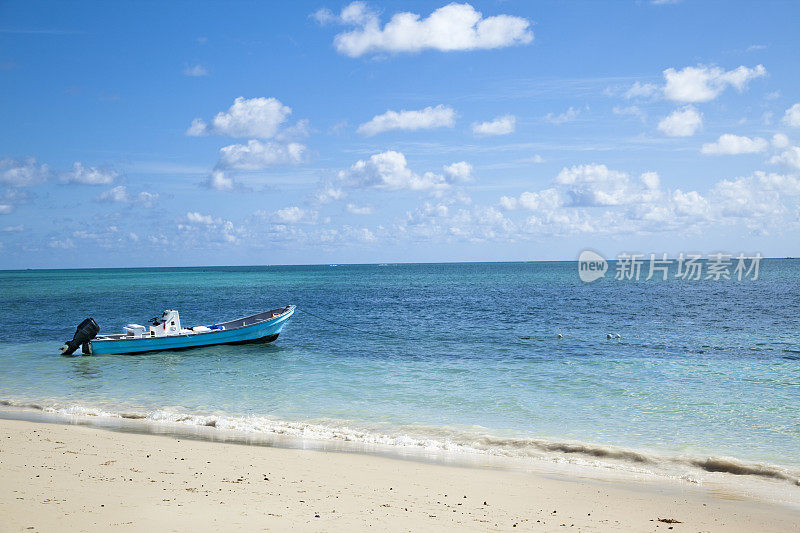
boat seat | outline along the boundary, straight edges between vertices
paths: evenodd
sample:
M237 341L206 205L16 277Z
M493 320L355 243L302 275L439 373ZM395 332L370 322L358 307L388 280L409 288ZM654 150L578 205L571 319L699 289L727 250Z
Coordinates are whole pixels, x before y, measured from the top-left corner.
M138 324L128 324L123 328L126 335L131 335L137 338L141 338L146 332L146 327Z

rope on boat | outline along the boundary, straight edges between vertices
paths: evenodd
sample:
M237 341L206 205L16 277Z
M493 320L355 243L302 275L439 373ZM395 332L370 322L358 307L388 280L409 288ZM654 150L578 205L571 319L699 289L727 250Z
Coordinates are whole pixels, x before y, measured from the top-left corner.
M336 326L353 330L369 335L379 336L387 338L404 340L405 337L398 335L389 334L375 331L369 331L347 324L331 320L313 313L303 308L296 308L306 314L328 323ZM522 340L529 340L560 339L566 336L559 334L554 335L522 336L518 338Z
M337 322L323 317L315 314L305 309L298 308L296 308L304 313L323 321L337 326L354 330L365 334L372 335L380 336L388 338L397 339L402 339L403 337L396 335L388 334L380 332L364 330L351 325Z

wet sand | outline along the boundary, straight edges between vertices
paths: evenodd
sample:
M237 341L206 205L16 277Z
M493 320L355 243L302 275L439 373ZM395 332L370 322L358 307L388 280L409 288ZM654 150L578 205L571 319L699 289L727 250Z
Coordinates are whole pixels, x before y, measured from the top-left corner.
M91 427L0 419L0 531L212 531L216 530L407 531L441 530L518 531L797 531L800 527L800 512L793 508L768 502L724 499L685 483L646 486L435 464L361 454L252 446L109 431Z

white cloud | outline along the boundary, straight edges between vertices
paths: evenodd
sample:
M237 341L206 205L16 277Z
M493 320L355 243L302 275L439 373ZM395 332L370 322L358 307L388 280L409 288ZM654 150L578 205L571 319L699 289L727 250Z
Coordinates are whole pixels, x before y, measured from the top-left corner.
M60 240L54 238L50 238L52 239L48 242L48 246L55 249L71 249L76 247L72 239L68 238Z
M233 179L223 170L216 169L212 171L203 184L211 188L222 191L232 191L237 185Z
M453 127L455 123L456 112L448 106L439 105L435 107L427 107L421 110L403 110L399 112L389 110L383 114L375 116L369 121L360 125L357 130L361 135L372 136L389 130L405 130L410 131L422 129L430 129L442 127Z
M153 206L159 197L159 193L154 193L143 191L136 195L132 196L125 185L120 185L103 192L97 196L95 200L102 202L125 203L136 203L148 208Z
M0 204L0 215L4 215L12 213L14 209L14 205L8 204L2 203L4 204Z
M359 215L368 215L373 214L374 211L372 207L368 206L358 206L349 202L346 207L347 212L352 214Z
M298 164L303 162L307 147L299 143L282 144L271 142L263 142L256 140L249 140L246 145L240 144L226 146L220 149L220 157L217 167L223 169L252 170L261 170L277 164Z
M11 233L21 232L25 230L23 225L18 225L16 226L7 226L0 228L0 232Z
M727 86L732 86L740 91L744 90L750 80L760 77L766 76L767 72L763 65L758 65L753 68L742 66L727 72L720 67L700 65L696 67L686 67L680 71L673 68L666 69L663 73L666 83L664 90L664 94L667 99L675 101L692 103L707 102L716 98Z
M64 182L91 185L107 185L112 183L120 174L112 169L97 167L91 167L85 166L80 162L75 162L71 170L62 174L61 178Z
M787 125L791 127L800 127L800 103L796 103L787 109L782 120Z
M714 206L720 217L726 218L743 219L752 224L757 224L759 219L767 218L773 221L778 221L781 215L785 215L788 211L785 202L788 198L800 195L800 180L796 177L773 174L768 174L758 171L751 176L732 180L722 180L713 187L711 193Z
M426 18L410 12L397 13L381 28L379 17L362 2L353 2L344 8L338 18L327 10L320 10L313 15L316 20L322 23L336 22L357 27L353 30L337 34L333 42L338 52L351 57L358 57L369 53L392 52L417 52L428 49L444 51L491 49L530 43L533 39L530 22L524 18L507 15L492 16L485 18L469 4L452 3L435 10Z
M387 151L372 156L367 160L359 160L348 169L339 172L338 177L341 183L353 188L372 188L388 190L439 191L449 188L453 183L463 181L471 176L471 166L463 162L444 167L443 174L428 172L419 175L408 168L406 158L402 153L394 151Z
M295 224L303 222L311 222L316 220L317 213L314 211L303 209L296 206L292 206L283 208L276 211L272 217L277 221L283 223Z
M515 132L516 116L508 114L503 116L498 117L490 121L484 122L476 122L472 124L472 130L474 134L479 135L488 136L505 135Z
M129 201L129 196L128 192L127 187L123 185L119 185L100 194L97 198L97 200L107 202L112 202L123 203Z
M314 193L314 199L316 202L324 204L339 200L345 197L346 195L342 188L335 186L329 183L325 183L321 188Z
M516 225L499 210L491 206L474 206L467 208L458 208L442 203L425 202L421 207L407 213L405 219L397 224L391 234L418 240L428 241L435 239L466 241L470 242L495 241L502 239L514 234L517 230Z
M555 183L565 187L566 193L570 200L567 205L578 206L611 206L652 201L659 196L660 180L658 174L654 172L645 172L637 180L626 173L610 169L601 164L586 164L562 169L556 178Z
M249 137L251 138L268 139L275 136L279 128L287 119L291 112L291 108L282 104L278 99L261 97L249 99L238 97L227 111L218 113L210 125L200 118L195 118L185 134L192 136L199 136L213 134L237 138Z
M159 197L159 193L152 193L145 191L141 191L136 197L137 202L141 203L146 207L150 207L155 204Z
M800 146L792 146L780 154L775 156L770 159L770 163L777 164L781 164L795 169L800 171Z
M623 115L633 116L638 118L644 122L646 116L644 112L636 105L635 105L625 107L615 106L612 110L615 115Z
M671 114L660 121L657 128L668 136L679 137L692 136L702 125L702 115L692 106L686 106L676 110Z
M244 232L244 228L237 228L231 221L209 215L205 215L198 212L187 212L185 216L186 224L182 223L178 223L177 227L179 231L189 234L198 235L202 235L202 239L192 241L194 246L200 243L215 243L220 241L229 244L234 244L239 242L241 236ZM151 235L150 240L155 243L164 244L168 244L169 240L165 238L161 239Z
M521 209L533 211L546 211L551 212L563 206L564 200L560 192L555 187L536 192L524 192L517 198L505 196L501 197L500 202L501 207L507 210L512 210Z
M466 182L473 181L473 166L467 162L461 161L444 167L444 173L450 183Z
M549 113L545 116L545 120L558 125L575 120L577 118L581 111L580 109L576 109L570 106L566 111L558 115L554 115L553 113Z
M645 99L655 97L659 91L659 87L657 85L650 83L642 83L637 81L624 93L624 97L628 99Z
M784 148L786 147L791 143L787 135L780 133L778 133L773 135L772 141L772 145L776 148Z
M187 222L206 225L213 225L219 223L221 219L216 219L210 215L204 215L198 212L187 212L186 216Z
M326 25L335 22L339 20L337 16L328 8L321 8L309 16L315 20L321 25Z
M758 137L750 138L743 136L738 136L730 134L722 134L716 142L703 144L701 152L707 155L733 155L757 153L766 151L769 146L768 140Z
M183 71L184 74L191 77L198 77L207 76L209 73L206 67L200 64L190 65L185 67Z
M36 185L44 182L50 178L52 173L47 164L38 164L36 159L32 157L28 157L23 159L18 159L6 158L0 159L0 183L16 187L24 187Z

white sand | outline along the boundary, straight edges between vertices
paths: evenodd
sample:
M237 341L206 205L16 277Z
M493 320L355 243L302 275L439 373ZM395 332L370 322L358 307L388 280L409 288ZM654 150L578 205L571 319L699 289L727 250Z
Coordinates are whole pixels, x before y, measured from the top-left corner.
M250 446L117 432L86 427L0 419L0 531L205 531L212 530L411 531L431 530L636 531L800 531L800 511L768 502L723 500L688 484L648 488L618 483L565 479L498 470L456 467L357 454ZM657 519L676 519L682 523L661 523Z

